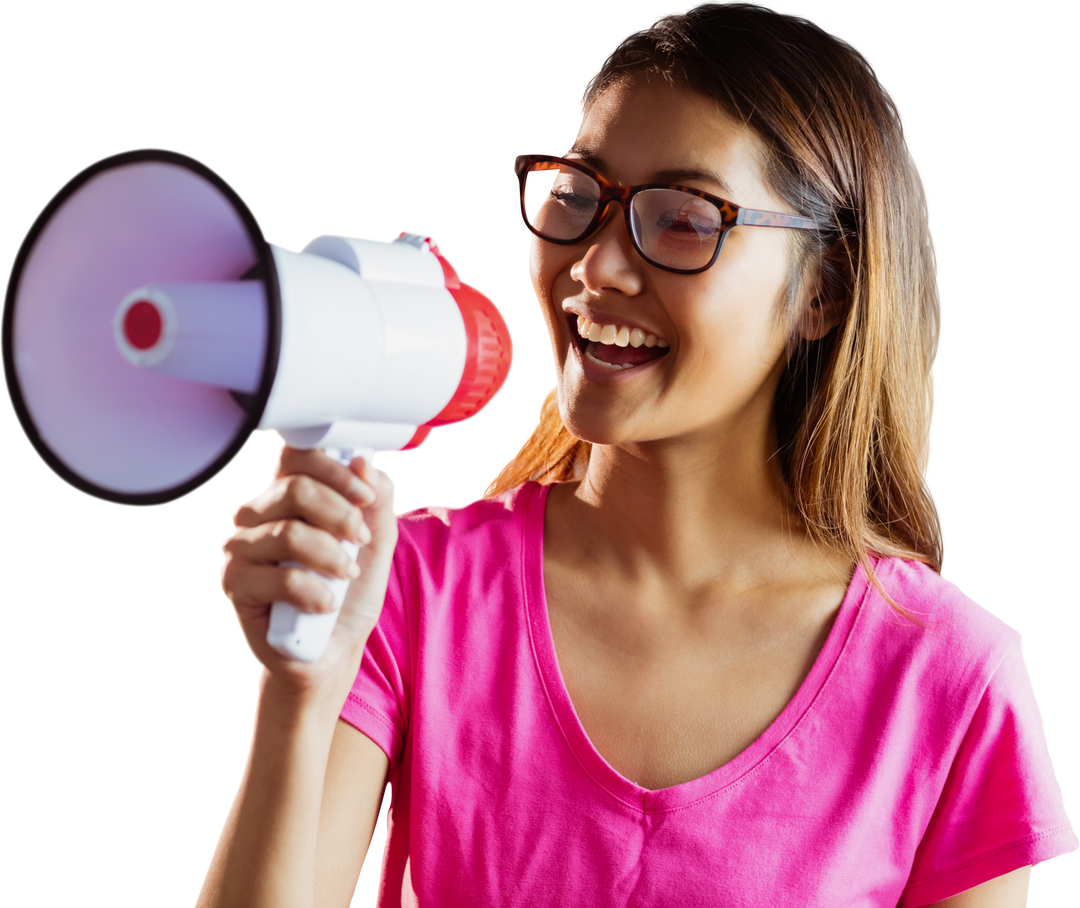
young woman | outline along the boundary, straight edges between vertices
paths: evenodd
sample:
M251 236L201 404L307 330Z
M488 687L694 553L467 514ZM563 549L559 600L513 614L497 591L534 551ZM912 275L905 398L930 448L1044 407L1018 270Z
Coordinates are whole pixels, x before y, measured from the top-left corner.
M806 22L747 5L705 6L626 39L588 88L579 136L563 156L518 159L523 215L535 236L531 272L556 359L557 385L535 434L481 502L459 511L428 510L394 520L390 480L359 460L348 470L316 452L284 451L278 481L239 513L223 580L253 650L266 667L250 764L204 888L201 905L348 905L388 780L394 792L380 904L900 906L1023 906L1029 865L1074 848L1014 634L940 578L941 541L933 503L922 482L938 312L923 196L891 102L857 52ZM270 601L283 599L312 612L330 607L326 588L309 574L277 566L287 559L354 581L328 653L315 665L286 662L264 644ZM338 539L362 543L358 564L347 563Z

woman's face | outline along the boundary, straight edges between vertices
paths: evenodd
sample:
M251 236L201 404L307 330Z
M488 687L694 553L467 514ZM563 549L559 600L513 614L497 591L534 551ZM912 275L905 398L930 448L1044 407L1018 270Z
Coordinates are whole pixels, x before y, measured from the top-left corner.
M622 211L612 210L598 232L570 247L534 240L531 266L533 282L548 323L557 366L560 409L565 424L575 436L603 445L697 436L712 440L716 435L770 425L774 392L782 370L791 322L776 315L787 294L793 245L788 230L741 226L732 229L715 264L704 273L688 275L668 272L646 263L631 246ZM619 185L672 181L708 191L742 206L775 211L790 211L768 188L762 172L765 148L757 135L722 112L712 100L684 88L638 79L609 87L588 108L569 158L577 158ZM618 347L580 337L579 317L601 326L636 328L669 344L667 352L625 369L621 365L664 350L662 346Z

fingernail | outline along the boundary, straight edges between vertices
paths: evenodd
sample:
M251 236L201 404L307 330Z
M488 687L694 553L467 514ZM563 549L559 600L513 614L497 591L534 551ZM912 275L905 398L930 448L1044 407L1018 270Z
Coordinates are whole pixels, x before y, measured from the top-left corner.
M370 530L365 523L360 525L358 536L359 542L363 545L370 543L372 539L372 535Z
M367 507L375 503L377 497L374 489L366 484L361 484L361 490L358 497L362 506Z
M365 485L358 479L354 478L350 480L348 491L351 498L355 500L366 500L367 496L367 491Z
M354 562L349 562L347 572L349 579L353 580L359 577L361 572L359 565Z

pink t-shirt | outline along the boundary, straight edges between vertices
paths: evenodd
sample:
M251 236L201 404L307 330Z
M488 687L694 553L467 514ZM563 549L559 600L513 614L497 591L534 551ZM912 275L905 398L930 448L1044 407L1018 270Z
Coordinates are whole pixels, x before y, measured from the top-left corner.
M761 737L731 761L703 777L663 790L647 790L616 773L593 747L575 713L558 668L545 605L542 552L545 487L531 485L457 511L433 509L404 516L386 605L342 714L389 755L394 799L379 905L476 906L741 906L858 908L924 905L1076 847L1051 767L1016 634L924 565L884 559L877 563L879 579L897 603L921 617L924 627L900 617L857 570L822 651L794 698Z

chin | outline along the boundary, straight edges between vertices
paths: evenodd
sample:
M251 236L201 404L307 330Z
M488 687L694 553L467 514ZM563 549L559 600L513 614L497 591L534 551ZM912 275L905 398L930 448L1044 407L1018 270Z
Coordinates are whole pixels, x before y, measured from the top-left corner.
M588 403L577 398L568 404L564 403L566 399L560 391L560 416L567 431L576 438L597 445L614 445L638 441L625 420L612 412L611 408L600 403Z

